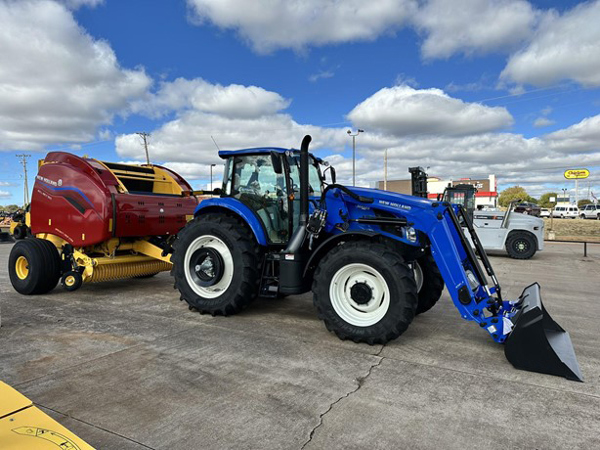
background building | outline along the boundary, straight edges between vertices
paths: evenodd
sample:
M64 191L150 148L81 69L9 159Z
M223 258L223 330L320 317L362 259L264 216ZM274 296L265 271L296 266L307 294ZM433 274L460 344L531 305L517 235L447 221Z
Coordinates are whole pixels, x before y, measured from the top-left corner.
M460 184L467 184L472 185L477 189L476 198L476 206L489 206L496 207L498 195L496 178L494 174L490 174L488 178L479 179L461 178L453 180L445 180L435 177L428 177L428 198L437 200L438 194L443 194L445 188L450 185L453 186ZM411 195L411 179L404 180L388 180L386 190ZM379 181L375 184L377 189L384 189L384 181Z

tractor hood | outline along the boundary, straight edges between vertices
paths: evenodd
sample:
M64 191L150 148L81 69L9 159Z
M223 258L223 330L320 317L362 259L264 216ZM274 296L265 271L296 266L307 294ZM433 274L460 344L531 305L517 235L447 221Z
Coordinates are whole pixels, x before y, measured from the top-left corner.
M351 187L347 188L357 195L364 197L372 198L373 200L372 206L386 206L390 208L395 208L401 210L410 210L414 208L419 208L421 209L430 208L434 201L419 197L387 191L369 188Z

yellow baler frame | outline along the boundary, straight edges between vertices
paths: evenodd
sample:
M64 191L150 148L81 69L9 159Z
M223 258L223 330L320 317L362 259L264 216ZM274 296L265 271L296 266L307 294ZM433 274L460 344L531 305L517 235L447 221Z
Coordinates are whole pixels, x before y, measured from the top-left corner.
M123 243L119 238L113 238L108 241L88 248L77 248L73 250L73 258L78 266L83 267L82 278L85 283L92 283L150 275L164 271L169 271L172 266L169 255L163 256L163 250L143 238ZM68 242L55 235L43 233L35 236L38 238L48 240L60 251ZM63 261L66 255L61 254Z

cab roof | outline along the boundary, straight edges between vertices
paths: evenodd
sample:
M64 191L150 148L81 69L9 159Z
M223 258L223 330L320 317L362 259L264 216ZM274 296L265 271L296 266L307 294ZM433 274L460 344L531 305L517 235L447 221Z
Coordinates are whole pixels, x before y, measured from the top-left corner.
M289 149L277 147L258 147L256 148L251 148L235 150L220 150L218 153L219 157L224 159L233 156L241 155L258 154L269 154L272 152L276 153L283 154L288 151L299 152L299 149Z

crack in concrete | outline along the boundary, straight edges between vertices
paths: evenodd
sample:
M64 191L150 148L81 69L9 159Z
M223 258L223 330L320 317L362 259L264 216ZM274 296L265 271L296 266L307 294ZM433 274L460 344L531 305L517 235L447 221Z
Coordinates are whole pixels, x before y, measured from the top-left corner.
M364 384L367 379L375 368L380 366L385 357L380 356L385 346L386 345L382 345L381 349L376 353L372 355L379 358L379 360L370 366L367 372L364 376L356 378L357 385L356 388L346 393L330 404L327 410L319 415L319 420L316 426L310 432L308 440L302 445L301 450L305 450L306 446L310 444L315 434L316 430L320 428L323 424L324 418L335 406L343 400L349 397L353 394L359 391Z

